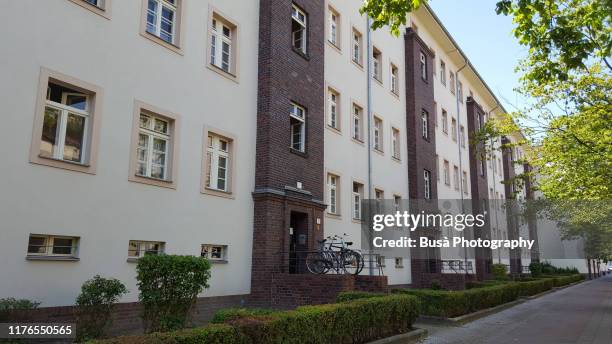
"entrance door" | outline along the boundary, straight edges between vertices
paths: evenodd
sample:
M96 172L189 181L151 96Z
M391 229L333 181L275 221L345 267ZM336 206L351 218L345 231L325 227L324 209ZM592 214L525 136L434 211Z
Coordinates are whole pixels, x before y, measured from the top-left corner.
M289 242L289 273L304 273L307 271L305 263L306 253L308 249L308 222L307 213L291 212L289 234L290 239Z

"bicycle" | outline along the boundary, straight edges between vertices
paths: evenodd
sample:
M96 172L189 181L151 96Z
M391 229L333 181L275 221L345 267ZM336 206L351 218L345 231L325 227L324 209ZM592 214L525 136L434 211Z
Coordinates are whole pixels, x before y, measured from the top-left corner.
M360 252L347 248L354 243L343 240L347 235L346 233L342 236L334 235L318 241L320 248L317 252L312 252L307 255L306 260L306 266L311 273L318 274L325 274L332 270L337 274L350 274L357 275L362 271L365 264L363 257Z

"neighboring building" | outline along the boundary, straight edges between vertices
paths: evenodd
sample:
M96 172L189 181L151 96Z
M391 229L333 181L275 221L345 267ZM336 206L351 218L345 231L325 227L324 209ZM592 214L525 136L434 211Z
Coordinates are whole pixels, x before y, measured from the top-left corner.
M145 0L139 1L86 0L4 1L0 7L8 15L2 25L6 34L2 78L5 132L1 139L0 217L2 221L0 255L5 279L0 280L0 296L41 300L44 306L71 306L83 282L96 274L117 277L132 291L122 301L136 301L135 262L146 253L162 253L205 256L213 262L211 287L202 294L218 307L245 303L287 307L293 300L279 289L290 287L311 295L315 284L326 294L347 287L399 285L426 286L434 277L458 288L466 279L487 277L491 262L521 265L520 260L498 257L485 250L474 252L467 259L474 269L457 274L442 263L461 254L453 251L433 252L427 265L405 257L380 257L385 278L333 280L334 287L312 283L315 276L304 275L297 251L314 250L320 237L347 233L357 248L361 247L361 201L370 198L393 200L411 199L470 200L474 210L489 207L488 237L507 238L510 232L504 209L493 201L515 196L501 181L521 172L497 151L487 161L470 151L470 137L486 120L505 112L497 99L428 5L411 14L400 38L383 31L369 32L366 18L358 14L359 2L286 0L234 1ZM310 295L306 302L324 300Z

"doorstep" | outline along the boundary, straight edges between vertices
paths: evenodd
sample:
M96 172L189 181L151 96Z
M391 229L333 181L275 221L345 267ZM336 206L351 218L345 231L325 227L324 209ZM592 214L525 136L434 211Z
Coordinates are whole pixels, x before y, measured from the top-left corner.
M389 337L384 338L374 341L367 343L368 344L392 344L396 343L397 344L404 344L415 343L419 340L426 337L429 332L425 329L416 328L409 332L396 335Z

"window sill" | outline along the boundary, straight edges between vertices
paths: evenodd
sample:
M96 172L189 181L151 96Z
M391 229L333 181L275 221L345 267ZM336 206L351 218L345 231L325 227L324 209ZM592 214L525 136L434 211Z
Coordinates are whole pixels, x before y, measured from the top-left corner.
M326 128L339 135L342 135L342 131L341 133L340 129L327 125L326 124Z
M378 154L382 156L384 156L384 151L381 150L377 148L373 148L373 151Z
M364 71L364 68L362 64L358 62L357 62L353 59L351 57L351 61L353 65L359 69L359 70Z
M103 8L93 5L82 0L69 0L76 4L106 19L110 20L111 16L110 5L108 0L107 1L105 8Z
M400 99L399 91L397 92L392 91L394 90L390 90L391 95L395 97L397 100L401 100Z
M202 194L205 194L218 197L230 199L235 199L235 196L229 191L224 191L211 188L207 187L203 187L201 191Z
M335 44L328 40L326 40L327 44L337 52L340 54L342 54L341 48L340 46Z
M342 218L341 214L338 214L327 212L325 213L326 217L338 220L341 220Z
M161 187L165 188L176 189L176 182L173 180L166 180L149 177L136 175L131 175L128 180L133 182L150 185Z
M26 260L35 261L60 261L75 262L81 260L77 257L71 256L46 256L28 255L27 257L26 255Z
M382 80L375 76L373 76L373 79L379 86L384 87Z
M393 156L392 155L392 160L398 163L401 163L401 158L400 158Z
M293 46L292 45L292 50L298 55L307 61L310 61L310 58L308 54L298 49Z
M364 221L359 219L352 218L351 221L354 223L359 224L363 224Z
M405 267L403 266L395 266L396 269L402 269Z
M227 79L228 79L237 83L239 83L237 75L233 73L229 72L226 71L217 66L210 63L208 63L206 67L210 70L222 76Z
M156 43L180 55L184 55L182 48L176 44L170 43L153 34L150 33L145 30L141 31L141 36L145 37L151 41Z
M52 167L64 169L79 172L91 174L96 174L95 168L92 165L68 161L44 156L40 154L37 154L30 159L30 162L36 164Z
M228 264L229 262L228 260L222 259L206 259L212 264Z
M364 146L365 145L363 140L357 139L353 137L351 137L351 140L356 143L362 146Z
M289 149L290 153L291 153L295 154L304 158L308 158L308 153L307 153L304 151L297 150L293 148L290 147Z

